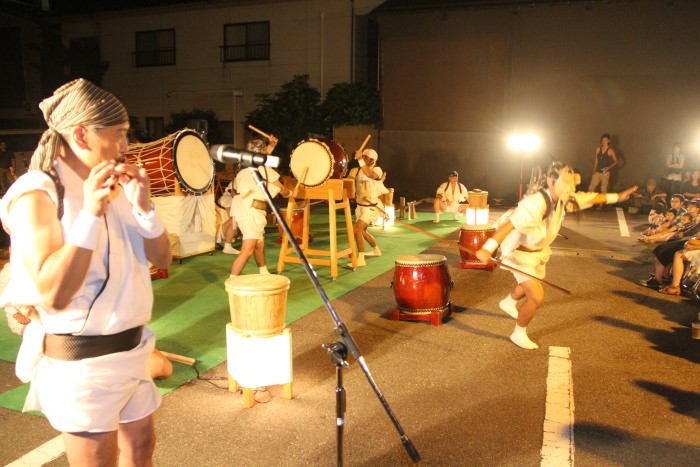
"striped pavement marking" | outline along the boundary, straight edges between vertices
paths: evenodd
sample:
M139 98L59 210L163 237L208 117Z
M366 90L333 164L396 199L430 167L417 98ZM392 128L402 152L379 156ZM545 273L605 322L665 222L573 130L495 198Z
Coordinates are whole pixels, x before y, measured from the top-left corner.
M571 350L566 347L549 347L549 355L545 417L543 427L543 443L541 451L541 467L555 467L569 466L574 467L574 407L572 369L570 357Z
M36 448L25 455L9 464L5 467L33 467L42 466L56 459L65 453L65 449L63 439L61 435L60 435Z
M621 237L629 237L630 234L627 223L625 217L623 208L616 208L617 217L619 226L620 232Z

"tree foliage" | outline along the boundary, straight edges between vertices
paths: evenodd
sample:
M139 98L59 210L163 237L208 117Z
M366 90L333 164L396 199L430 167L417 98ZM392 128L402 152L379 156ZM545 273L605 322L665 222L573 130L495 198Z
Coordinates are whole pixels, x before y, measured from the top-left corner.
M178 113L171 113L171 124L166 127L166 133L171 134L192 125L189 123L193 120L207 120L207 139L210 144L220 144L225 143L217 116L213 110L204 110L195 108L191 110L184 110Z
M349 125L366 125L377 126L380 121L379 93L375 87L365 83L337 83L329 90L324 101L321 106L321 111L324 117L324 121L329 127Z
M280 91L272 95L268 94L256 94L256 99L259 104L256 109L248 113L244 122L245 126L252 125L266 132L272 133L280 139L280 150L293 149L300 142L312 136L323 135L320 108L320 92L308 84L309 75L295 75L292 80L282 85Z

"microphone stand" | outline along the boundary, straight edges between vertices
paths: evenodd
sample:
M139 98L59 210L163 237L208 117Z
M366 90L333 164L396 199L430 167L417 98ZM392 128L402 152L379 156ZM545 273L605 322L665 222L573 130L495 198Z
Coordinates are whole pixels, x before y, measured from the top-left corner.
M274 203L265 182L255 166L252 172L256 183L263 193L268 204L271 208L294 250L297 254L307 274L324 303L336 326L335 333L339 336L340 342L345 348L345 356L349 352L358 363L379 400L399 435L402 444L414 463L420 462L420 455L402 428L397 419L374 380L360 351L343 322L340 319L331 304L313 269L296 240L279 209ZM344 389L339 393L337 392L337 403L343 405L337 409L338 418L338 466L342 465L342 427L340 423L341 408L343 414L345 407L345 394ZM334 348L333 353L337 353L338 345L337 341L329 347ZM338 354L334 359L332 354L332 359L338 364L337 359L347 364ZM338 374L338 385L340 388L342 381L342 375Z
M346 397L345 390L342 383L343 382L342 369L349 366L346 360L347 356L347 347L341 341L337 341L329 345L323 344L322 346L328 353L331 360L336 366L336 375L337 379L336 394L336 409L337 431L337 466L343 466L343 442L344 420L344 415L346 407Z

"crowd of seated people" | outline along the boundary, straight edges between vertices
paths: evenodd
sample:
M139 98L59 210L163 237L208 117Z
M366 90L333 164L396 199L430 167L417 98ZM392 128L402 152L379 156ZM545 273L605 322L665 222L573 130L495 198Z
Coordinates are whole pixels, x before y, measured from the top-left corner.
M650 225L642 234L638 239L638 241L649 244L658 243L682 239L700 232L700 225L698 215L700 204L696 199L686 201L683 195L679 194L674 194L671 198L671 207L666 209L664 204L660 202L650 211L649 218Z
M680 295L683 290L683 278L696 274L700 269L700 219L698 215L700 208L700 201L696 199L686 200L682 194L678 193L671 196L671 205L667 210L664 202L657 203L649 214L650 225L638 240L643 243L656 244L653 251L655 264L654 272L646 279L640 281L640 285L658 290L663 294L674 295Z

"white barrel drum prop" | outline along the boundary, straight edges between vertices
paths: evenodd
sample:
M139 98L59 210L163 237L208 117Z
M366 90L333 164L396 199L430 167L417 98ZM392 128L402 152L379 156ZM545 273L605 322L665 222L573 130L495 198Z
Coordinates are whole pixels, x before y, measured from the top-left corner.
M231 327L233 331L242 336L259 337L267 337L281 334L285 327L287 295L290 284L289 279L285 276L269 274L248 274L229 278L225 282L225 288L228 293L231 316Z

